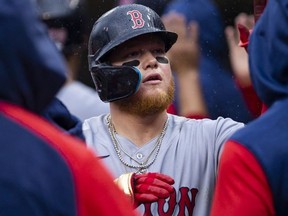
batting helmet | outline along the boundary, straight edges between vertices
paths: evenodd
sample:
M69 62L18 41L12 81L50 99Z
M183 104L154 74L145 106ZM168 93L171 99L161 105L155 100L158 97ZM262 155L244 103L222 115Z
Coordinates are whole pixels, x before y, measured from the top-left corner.
M69 55L74 52L74 48L80 46L84 40L84 35L85 31L84 26L86 20L84 14L84 0L48 0L50 1L44 0L34 0L36 3L39 15L44 23L50 28L63 28L67 30L67 39L63 47L62 51L64 55Z
M88 55L89 70L90 70L94 83L101 99L106 102L109 102L125 98L135 93L138 89L141 78L141 73L136 67L130 66L112 66L104 59L112 49L129 40L138 36L146 34L158 34L165 44L165 50L168 51L177 39L177 33L166 31L165 27L158 14L150 8L143 5L135 4L131 4L129 5L121 5L107 12L96 21L91 32L89 40Z

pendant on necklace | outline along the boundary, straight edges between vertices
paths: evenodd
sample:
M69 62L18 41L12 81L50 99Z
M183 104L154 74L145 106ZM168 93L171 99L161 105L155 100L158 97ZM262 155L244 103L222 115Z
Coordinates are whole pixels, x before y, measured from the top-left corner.
M143 154L139 153L137 153L136 156L136 158L140 160L141 159L143 158Z
M143 174L148 172L148 169L146 168L141 168L135 173L138 174Z

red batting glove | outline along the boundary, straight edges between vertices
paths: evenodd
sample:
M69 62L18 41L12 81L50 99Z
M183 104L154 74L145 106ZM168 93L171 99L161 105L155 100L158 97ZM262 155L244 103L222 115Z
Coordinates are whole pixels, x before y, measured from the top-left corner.
M252 32L252 29L250 30L245 26L241 24L237 24L237 26L240 36L240 41L238 45L241 47L244 47L247 52L249 50L247 50L249 42L249 38ZM265 8L267 3L268 3L268 0L254 0L254 19L255 23L256 23L262 14Z
M149 203L154 202L160 199L165 199L169 197L171 193L173 193L174 189L172 185L174 184L174 180L170 177L166 175L159 173L146 173L144 174L134 174L132 178L133 183L133 187L132 187L134 194L134 201L136 208L139 204L144 203Z
M241 24L237 24L237 26L240 36L240 41L238 45L241 47L245 47L246 52L248 47L250 34L252 33L252 30L250 30L245 26Z
M159 173L149 173L141 174L129 173L125 173L120 176L114 180L115 183L124 193L131 201L134 205L136 207L142 203L149 203L154 202L160 199L167 199L174 190L172 186L170 186L174 184L174 180L170 177L166 175Z

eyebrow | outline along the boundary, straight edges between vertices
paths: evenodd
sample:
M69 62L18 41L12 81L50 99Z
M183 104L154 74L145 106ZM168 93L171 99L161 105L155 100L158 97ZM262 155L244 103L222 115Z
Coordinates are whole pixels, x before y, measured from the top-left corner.
M151 36L151 39L147 41L147 42L159 45L164 45L165 47L165 44L161 39L157 37L157 38L154 37L153 39ZM139 41L143 41L144 40L136 39L131 39L133 40L129 41L129 47L133 48L134 47L138 47L139 45ZM126 45L125 45L126 47L128 46Z

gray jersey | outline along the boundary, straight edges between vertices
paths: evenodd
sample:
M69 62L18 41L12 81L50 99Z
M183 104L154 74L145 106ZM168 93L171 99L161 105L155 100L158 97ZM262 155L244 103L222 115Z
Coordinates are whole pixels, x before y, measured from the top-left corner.
M223 118L219 117L216 121L207 119L199 120L190 119L173 115L168 115L168 127L155 162L148 169L149 172L159 172L171 176L175 181L174 188L174 192L168 199L149 204L141 205L137 208L146 215L189 215L204 216L209 214L212 196L215 183L218 163L221 150L223 143L238 129L244 126L242 123L238 123L228 118ZM83 130L88 147L96 151L99 156L103 156L102 160L112 172L115 178L119 177L122 173L135 172L136 170L128 167L121 163L112 142L107 125L107 115L102 115L86 120L83 125ZM153 149L156 141L158 137L156 137L143 146L138 147L126 138L117 134L116 136L124 151L135 159L140 162L145 161ZM127 162L137 165L138 164L122 152L123 159ZM151 155L149 161L154 159L155 155Z

